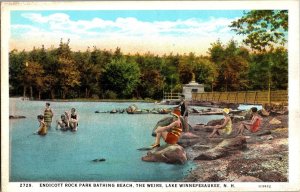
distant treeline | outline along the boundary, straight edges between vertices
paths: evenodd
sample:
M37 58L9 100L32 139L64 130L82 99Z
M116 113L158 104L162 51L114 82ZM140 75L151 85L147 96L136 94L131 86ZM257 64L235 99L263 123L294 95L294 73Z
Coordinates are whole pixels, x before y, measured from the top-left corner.
M43 45L41 48L34 48L30 51L24 51L12 50L9 54L9 82L10 96L24 96L38 99L73 98L89 98L93 97L109 99L151 98L154 99L161 99L164 91L181 92L183 84L189 83L192 79L194 73L196 82L204 84L206 91L226 91L267 90L270 84L271 89L287 89L288 83L288 55L287 50L283 47L274 48L267 51L253 52L232 40L225 44L219 41L213 42L207 52L209 56L198 56L193 53L185 54L171 54L161 56L150 53L142 54L126 55L122 53L120 48L117 47L114 51L110 50L101 50L95 47L89 48L84 52L78 51L72 51L69 46L70 41L65 42L61 41L58 48L45 49Z

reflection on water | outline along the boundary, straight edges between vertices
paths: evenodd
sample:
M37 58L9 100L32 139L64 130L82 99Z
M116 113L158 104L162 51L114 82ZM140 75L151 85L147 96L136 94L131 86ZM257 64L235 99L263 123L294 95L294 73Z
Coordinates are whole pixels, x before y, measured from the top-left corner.
M184 177L193 165L190 161L184 165L171 165L163 163L151 163L141 161L141 157L147 152L137 150L138 148L148 146L154 142L151 132L157 121L169 115L158 115L154 114L140 115L97 113L94 111L108 111L114 108L127 108L132 103L89 102L51 102L51 106L54 112L54 117L52 127L49 131L48 135L44 137L32 134L38 127L36 116L43 113L45 102L39 101L23 101L11 98L10 101L10 115L26 115L25 119L9 120L10 138L10 181L173 181L178 180ZM77 133L69 132L63 132L55 130L54 123L65 110L69 110L74 106L80 115L79 127ZM190 122L193 124L202 122L205 123L210 119L217 118L212 116L190 116ZM151 109L163 106L152 104L154 103L135 103L141 108ZM91 160L105 158L107 161L99 162L94 162Z

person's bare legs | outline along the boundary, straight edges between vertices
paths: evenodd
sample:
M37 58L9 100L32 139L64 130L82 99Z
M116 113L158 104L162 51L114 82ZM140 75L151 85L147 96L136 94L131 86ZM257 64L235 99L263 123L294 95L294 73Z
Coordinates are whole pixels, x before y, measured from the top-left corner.
M185 132L189 132L188 118L188 116L186 116L184 117L185 125Z
M212 133L208 136L208 138L212 138L217 132L218 134L218 128L214 128Z
M238 131L236 136L241 135L243 135L244 129L248 129L249 131L249 126L242 123L239 125Z
M161 137L165 140L167 136L168 132L164 131L163 132L163 128L162 130L160 126L155 130L156 135L155 142L152 146L154 147L159 146L160 146L160 139Z
M77 131L77 123L78 122L74 121L70 123L71 127L72 132L73 131Z
M70 119L70 127L72 131L77 131L77 121L72 119L71 121Z

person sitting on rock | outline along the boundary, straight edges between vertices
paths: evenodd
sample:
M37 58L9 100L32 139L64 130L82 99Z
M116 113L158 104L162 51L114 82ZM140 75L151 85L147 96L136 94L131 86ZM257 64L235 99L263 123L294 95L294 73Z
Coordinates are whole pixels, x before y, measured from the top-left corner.
M47 134L47 126L45 122L44 121L44 116L42 115L38 115L37 117L39 124L39 130L38 128L37 132L33 133L36 134L43 135L43 136Z
M180 112L179 110L175 110L171 113L173 116L173 122L170 124L166 126L160 126L155 130L156 136L155 142L152 146L151 144L151 148L155 148L160 146L160 138L162 137L167 144L177 144L177 143L182 132L182 124L180 120Z
M219 131L221 130L228 135L232 132L232 123L231 119L229 115L230 110L228 108L224 108L223 110L224 120L223 124L219 125L211 126L203 126L206 128L213 128L213 132L208 136L208 138L212 138L213 137L217 134L220 135Z
M235 136L242 135L243 135L244 128L245 129L246 129L253 133L258 131L262 120L262 117L257 113L257 109L256 107L252 107L251 109L252 117L251 121L242 121L238 129L237 135Z
M68 130L70 126L69 127L69 123L68 119L65 114L62 114L61 116L61 120L57 120L56 130L57 128L58 130L58 126L60 126L60 129L64 131Z

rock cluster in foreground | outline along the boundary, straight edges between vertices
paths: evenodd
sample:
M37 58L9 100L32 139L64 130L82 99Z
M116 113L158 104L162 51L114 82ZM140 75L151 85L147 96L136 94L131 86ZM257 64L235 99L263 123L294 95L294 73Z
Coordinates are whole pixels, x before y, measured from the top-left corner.
M204 128L200 125L194 126L190 133L183 133L178 145L166 145L149 151L146 156L142 157L143 161L160 162L182 164L189 160L193 160L197 167L189 173L187 177L182 180L188 182L284 182L288 181L288 114L277 114L270 116L265 116L263 119L260 132L252 133L245 131L243 136L235 136L237 128L241 119L250 119L249 114L242 114L243 118L236 118L233 122L233 133L228 136L222 135L216 138L206 138L211 133L212 129ZM223 120L213 120L207 124L212 125L220 123Z
M198 138L181 139L181 145L185 146L189 160L193 160L196 164L196 168L190 172L188 176L181 181L196 182L194 181L203 182L287 182L288 180L288 124L287 126L288 119L287 115L277 115L276 117L272 116L264 117L261 130L255 134L245 131L244 136L235 137L235 132L228 136L224 136L217 138L213 138L209 139L205 137L209 134L211 130L205 129L194 129L192 133L200 137ZM238 122L233 124L235 130L237 130Z
M176 144L177 145L166 145L156 148L155 148L150 151L143 157L142 158L143 161L154 162L162 162L174 164L184 164L187 160L187 158L185 150L181 146Z

